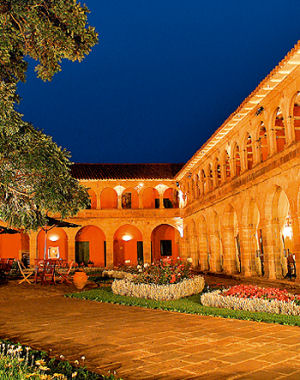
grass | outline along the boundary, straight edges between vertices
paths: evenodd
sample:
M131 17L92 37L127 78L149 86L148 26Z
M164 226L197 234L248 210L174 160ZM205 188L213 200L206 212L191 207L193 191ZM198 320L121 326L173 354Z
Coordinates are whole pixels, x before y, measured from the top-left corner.
M201 305L200 300L200 295L195 295L177 300L171 301L158 301L126 296L117 295L112 292L110 288L100 288L92 290L69 294L65 297L71 297L99 302L119 304L129 306L136 306L153 309L173 311L183 313L194 314L226 318L255 321L260 322L274 323L295 326L300 326L300 317L296 316L273 314L258 312L253 312L237 310L214 308Z

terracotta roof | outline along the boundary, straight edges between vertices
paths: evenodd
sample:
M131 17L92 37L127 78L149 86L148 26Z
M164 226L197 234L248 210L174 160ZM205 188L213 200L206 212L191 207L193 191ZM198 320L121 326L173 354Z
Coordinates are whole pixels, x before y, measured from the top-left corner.
M101 180L102 179L173 179L174 177L183 166L183 163L157 163L131 164L127 164L85 163L74 163L71 168L72 174L75 178L85 180L97 179Z

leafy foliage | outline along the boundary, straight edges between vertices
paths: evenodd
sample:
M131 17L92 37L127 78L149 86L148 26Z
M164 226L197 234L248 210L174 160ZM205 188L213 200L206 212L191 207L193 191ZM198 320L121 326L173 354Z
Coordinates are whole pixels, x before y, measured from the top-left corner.
M124 296L113 294L111 290L107 288L96 289L67 295L67 297L72 297L81 299L92 300L99 302L113 303L130 306L137 306L154 309L174 311L183 313L205 315L227 318L246 320L250 320L260 322L275 323L296 326L300 326L300 318L296 316L271 314L263 312L252 312L240 310L235 310L223 309L212 307L203 306L200 302L200 296L199 294L173 301L158 301L134 297Z
M40 226L46 224L45 216L49 213L59 213L62 218L76 214L81 209L87 207L89 203L87 191L71 176L69 153L55 144L52 139L23 120L23 116L15 110L15 106L19 99L16 90L16 86L19 81L25 81L27 68L26 55L38 61L36 68L37 74L44 81L52 79L53 75L61 69L60 63L63 58L75 61L81 61L97 41L97 34L93 28L87 25L87 19L88 9L73 0L0 0L0 161L0 218L12 226L27 229L36 229Z
M191 265L189 262L185 262L178 258L174 261L170 258L165 258L152 265L144 267L142 273L138 274L134 281L134 282L138 283L155 284L157 285L172 284L178 283L185 279L188 279L192 277L191 269Z

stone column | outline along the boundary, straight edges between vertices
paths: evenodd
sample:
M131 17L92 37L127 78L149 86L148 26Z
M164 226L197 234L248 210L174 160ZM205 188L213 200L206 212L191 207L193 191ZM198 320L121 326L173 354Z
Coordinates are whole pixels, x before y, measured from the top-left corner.
M96 193L96 209L101 209L101 192L99 189Z
M122 194L118 194L118 198L117 207L118 209L122 209Z
M111 268L113 267L114 259L114 252L113 250L114 246L113 235L107 235L106 238L106 266L107 268Z
M274 248L273 233L274 225L275 224L270 221L262 221L262 236L264 255L264 264L265 276L270 279L276 279L276 268L275 263Z
M230 226L229 227L227 226L228 227L223 227L223 250L224 248L223 255L223 267L224 271L228 274L232 274L237 272L236 267L236 250L234 238L234 228Z
M66 229L65 232L67 233L68 241L68 261L76 261L76 257L75 244L76 235L79 229Z
M269 128L267 129L267 133L269 133L269 139L267 139L267 143L269 143L269 156L271 156L275 154L277 150L276 139L276 131L273 125ZM271 119L269 119L269 124L272 120L273 123L273 120Z
M163 199L163 193L160 193L159 196L159 207L160 209L164 208Z
M241 267L242 273L245 277L249 277L256 274L255 269L255 255L256 253L254 249L255 247L252 246L252 241L251 243L252 236L255 232L252 226L243 226L242 228L241 226L241 231L240 235L241 237L240 241L241 255Z
M151 264L151 232L153 231L147 231L143 233L143 247L144 263Z

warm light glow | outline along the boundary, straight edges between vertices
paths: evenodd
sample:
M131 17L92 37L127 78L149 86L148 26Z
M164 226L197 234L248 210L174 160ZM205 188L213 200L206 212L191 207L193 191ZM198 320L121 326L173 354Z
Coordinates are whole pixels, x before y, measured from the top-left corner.
M122 240L126 241L130 241L132 238L132 236L128 234L124 234L126 235L123 235Z
M50 236L49 239L49 240L54 242L58 240L59 240L59 236L54 234Z
M293 231L292 232L292 227L289 225L285 225L283 229L282 233L285 239L286 238L292 239Z

